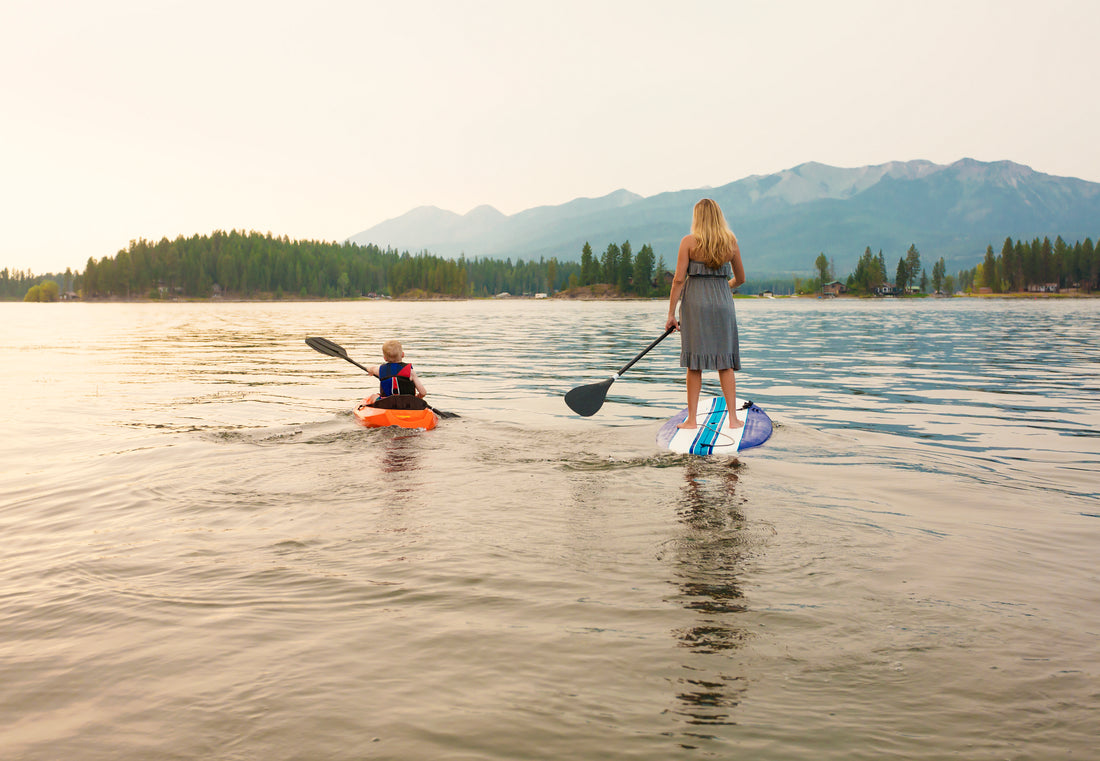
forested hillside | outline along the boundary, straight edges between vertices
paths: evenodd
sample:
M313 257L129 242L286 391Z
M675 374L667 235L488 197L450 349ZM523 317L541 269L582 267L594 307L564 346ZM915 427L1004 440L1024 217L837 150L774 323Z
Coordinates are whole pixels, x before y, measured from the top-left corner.
M596 283L610 283L623 295L660 295L664 279L657 276L664 262L655 262L652 247L644 245L635 257L628 241L609 244L602 257L596 257L586 242L582 256L584 264L573 262L560 263L555 259L521 260L480 258L450 260L425 252L413 254L366 244L290 240L269 234L217 231L212 234L155 242L136 240L113 257L89 258L84 272L68 278L84 298L203 298L218 294L247 298L340 298L379 295L397 296L434 294L461 297L543 293Z
M578 265L555 267L551 261L514 262L485 259L445 259L426 252L414 255L372 245L294 240L269 234L217 231L213 234L153 242L138 240L112 258L89 259L81 281L84 297L207 297L218 292L247 298L260 296L316 298L336 298L375 295L401 295L415 291L454 296L489 295L505 291L517 293L542 292L569 275Z

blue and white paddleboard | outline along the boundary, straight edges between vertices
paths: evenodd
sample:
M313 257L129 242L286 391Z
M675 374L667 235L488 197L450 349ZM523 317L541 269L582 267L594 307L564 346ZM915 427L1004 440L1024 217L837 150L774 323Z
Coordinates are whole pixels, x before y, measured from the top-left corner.
M740 451L763 444L770 437L773 428L771 419L761 408L751 402L740 399L736 400L738 408L737 417L745 422L744 426L732 429L728 427L729 415L725 399L720 396L700 399L696 417L697 425L696 429L681 429L676 426L687 419L688 410L683 409L663 424L657 435L656 440L659 447L678 453L703 455L718 454L735 454Z

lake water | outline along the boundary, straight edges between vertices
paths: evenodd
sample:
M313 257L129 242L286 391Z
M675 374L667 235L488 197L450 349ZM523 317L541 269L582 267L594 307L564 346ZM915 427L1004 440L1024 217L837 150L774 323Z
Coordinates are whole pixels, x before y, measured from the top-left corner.
M481 301L442 303L0 304L3 438L0 443L0 759L17 760L341 759L1025 759L1094 758L1100 715L1100 301L822 301L738 300L743 362L737 392L766 408L778 425L770 442L732 462L657 452L655 431L684 402L677 337L669 338L613 385L604 409L590 419L572 415L561 398L573 386L605 379L662 332L666 304ZM349 411L373 383L356 366L311 351L302 340L313 335L334 339L362 364L376 364L383 339L401 338L436 407L460 414L429 433L362 429Z

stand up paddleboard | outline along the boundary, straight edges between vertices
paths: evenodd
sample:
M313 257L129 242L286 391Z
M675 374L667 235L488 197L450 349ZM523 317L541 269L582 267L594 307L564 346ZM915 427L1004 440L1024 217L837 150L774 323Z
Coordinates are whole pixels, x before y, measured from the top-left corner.
M665 422L658 432L656 440L659 447L678 453L702 455L719 454L735 454L740 451L763 444L770 437L773 428L772 421L762 409L750 401L737 399L738 417L745 422L744 426L732 429L728 427L729 413L724 397L700 398L696 417L697 427L693 429L681 429L676 426L687 419L688 410L684 409Z

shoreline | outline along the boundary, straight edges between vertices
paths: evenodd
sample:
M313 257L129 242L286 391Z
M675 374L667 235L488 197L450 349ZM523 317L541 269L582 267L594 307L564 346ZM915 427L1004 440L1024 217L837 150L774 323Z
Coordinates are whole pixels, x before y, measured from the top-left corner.
M318 297L314 298L262 296L249 298L224 296L160 298L138 297L105 297L61 299L55 302L24 302L20 299L2 299L0 303L178 303L305 303L373 301L415 302L512 301L597 301L601 302L626 301L667 301L667 295L646 297L629 295L583 293L579 294L563 291L542 297L526 295L462 296L435 294L409 296L363 296L332 298ZM1100 299L1100 291L1089 293L1032 293L1028 292L939 295L923 294L884 297L846 294L824 297L819 294L797 294L765 296L761 294L733 294L736 300L757 299L777 300L786 299L798 299L828 301L837 300L911 300L995 299L1016 300Z

